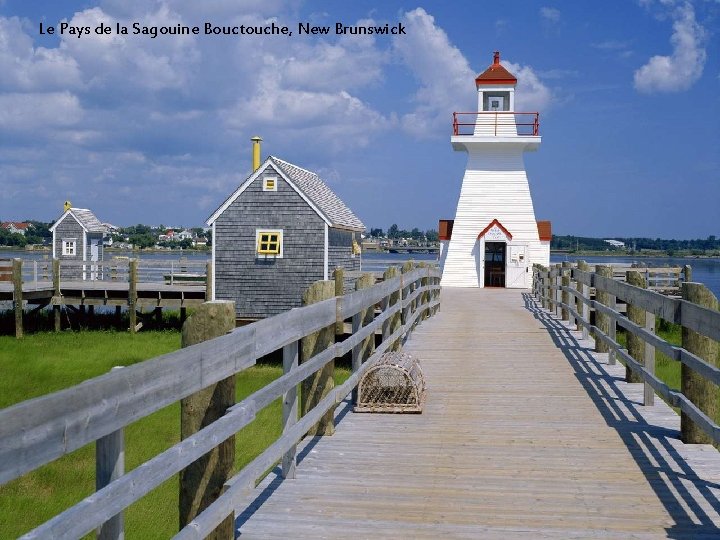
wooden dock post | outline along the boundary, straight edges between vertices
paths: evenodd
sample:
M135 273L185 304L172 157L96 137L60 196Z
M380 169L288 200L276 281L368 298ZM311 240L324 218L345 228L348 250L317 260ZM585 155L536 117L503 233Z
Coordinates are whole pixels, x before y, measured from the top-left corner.
M638 336L631 332L627 332L627 348L629 355L642 365L644 365L645 357L645 342ZM644 328L646 323L646 314L645 310L627 302L627 316L630 321ZM645 289L647 286L647 282L640 272L632 270L626 272L626 280L629 285ZM642 377L628 366L626 366L626 373L625 380L629 383L636 383L643 382Z
M125 462L124 429L120 428L96 441L96 492L119 478L124 474ZM98 528L96 538L100 540L124 540L124 516L122 512L112 517ZM115 366L111 371L123 369L123 366Z
M561 319L565 321L570 321L570 313L568 307L571 302L571 294L566 290L562 290L561 300L564 305L561 310ZM570 275L572 263L568 261L563 261L561 268L562 275L561 282L562 287L570 288L571 279Z
M53 257L52 264L53 294L52 302L53 306L54 332L59 332L61 329L61 304L60 275L60 260Z
M689 265L684 265L683 270L683 278L684 282L692 282L692 267Z
M211 261L206 262L205 298L205 301L208 302L214 299L213 296L214 295L212 279L213 266Z
M590 305L584 301L578 303L578 311L585 322L589 324L590 318ZM590 287L586 284L578 282L578 288L585 299L589 299L590 295ZM583 260L578 261L578 270L585 272L589 272L590 268L587 262ZM588 339L589 335L589 330L587 325L582 325L582 339Z
M354 373L358 371L363 363L371 356L375 349L375 334L369 336L352 348L352 372ZM352 333L355 334L363 327L371 323L374 318L374 305L360 311L353 316L352 323ZM355 287L356 291L372 287L375 282L374 274L368 273L364 273L356 280ZM352 390L352 403L355 405L358 401L357 386Z
M555 315L560 317L561 313L561 307L560 303L562 298L561 297L561 291L559 288L561 284L562 265L558 262L555 266L555 276L553 281L554 291L553 289L554 307Z
M225 483L230 477L235 455L235 437L232 436L180 472L179 519L181 529L190 522L222 494ZM181 400L181 439L185 439L222 417L230 406L235 405L235 376L233 375ZM182 347L186 347L224 335L235 328L235 309L233 301L212 301L201 304L191 317L184 324L182 330ZM234 539L234 515L230 514L208 537L219 540Z
M397 312L383 322L382 329L382 339L384 343L401 325L401 313ZM401 297L401 286L398 290L389 295L383 302L381 307L383 311L393 306L399 302ZM383 280L386 281L393 279L399 275L398 268L394 266L390 266L385 271L383 275ZM388 351L397 351L400 347L399 341L397 341L389 347Z
M15 314L15 334L18 339L23 337L23 315L22 264L22 259L18 258L14 258L12 262L13 299L14 310Z
M136 308L137 298L138 260L132 258L129 262L129 270L128 277L129 281L128 294L129 324L129 329L132 334L136 333L137 329L137 315Z
M718 399L717 388L713 383L702 376L683 363L681 367L681 392L712 420L716 422L718 410ZM718 366L718 343L711 339L684 326L682 326L682 348L699 357L709 364ZM710 309L718 310L718 300L709 289L700 283L686 282L682 284L682 299ZM710 438L700 427L696 425L688 415L681 411L681 439L686 443L708 444L712 442Z
M321 369L316 372L302 383L301 400L300 399L301 416L305 415L319 403L334 387L334 373L335 361L330 361ZM335 323L301 339L301 362L309 359L325 350L335 342ZM315 282L304 292L302 300L303 305L308 305L334 297L335 285L333 281L325 281L321 280ZM332 408L308 431L308 435L332 435L334 431L334 408Z
M414 267L414 262L411 260L402 264L401 271L401 301L404 303L406 299L413 293L413 284L406 282L405 274L406 274L412 271ZM412 306L409 304L401 309L401 322L404 327L406 325L412 312ZM404 332L406 333L410 329L405 328Z
M333 272L333 277L335 285L335 297L342 297L344 294L344 267L336 267ZM342 336L344 333L344 321L338 316L336 321L335 332L336 336ZM340 305L338 302L338 306Z
M595 325L599 331L606 335L610 334L611 321L609 316L597 310L595 312ZM596 274L602 277L612 279L613 273L611 266L600 265L596 265ZM610 305L610 295L598 288L596 290L596 301L606 306ZM607 344L599 338L595 338L595 351L603 353L609 351Z

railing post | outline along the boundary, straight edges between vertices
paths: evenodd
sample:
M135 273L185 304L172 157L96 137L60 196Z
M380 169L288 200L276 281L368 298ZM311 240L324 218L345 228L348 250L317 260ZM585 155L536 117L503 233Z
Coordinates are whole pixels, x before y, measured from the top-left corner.
M60 260L53 257L52 264L53 288L53 298L52 302L53 306L54 329L55 333L61 331L61 303L60 274Z
M303 381L300 402L301 416L305 416L312 409L334 388L334 368L335 364L334 360L329 362L322 368ZM301 361L305 361L320 353L334 344L335 340L335 323L301 339ZM308 305L333 298L335 290L334 282L321 280L313 283L303 294L302 303ZM322 435L332 435L334 431L334 414L335 410L333 406L308 432L309 436Z
M298 417L298 393L297 384L283 394L283 434L288 431L296 424ZM283 348L283 374L289 373L298 367L299 361L299 354L298 341L294 341ZM284 455L282 461L282 477L291 479L295 478L296 464L296 445L293 445Z
M401 325L401 313L399 312L394 314L383 322L382 329L382 338L384 343ZM398 289L394 291L382 301L382 310L384 311L392 307L401 300L401 294L402 284ZM394 266L390 266L385 271L383 275L383 280L386 281L393 279L399 275L398 268ZM397 341L387 350L394 351L399 350L399 342Z
M224 490L224 485L230 477L235 455L235 437L232 436L180 472L179 511L180 530L184 527L220 496ZM225 415L228 408L235 404L235 374L228 377L181 400L181 439L183 440ZM235 307L233 301L214 301L201 304L195 312L184 324L182 330L182 348L225 335L235 328ZM234 515L230 514L212 533L212 539L234 539Z
M562 281L562 265L558 262L555 267L556 274L554 280L554 286L555 288L553 292L554 296L554 310L556 316L561 316L561 292L560 288Z
M23 283L22 276L22 259L18 258L14 258L12 262L13 299L15 318L15 334L18 339L23 337L23 291L22 287Z
M364 362L371 356L375 348L375 335L370 335L362 341L352 348L352 372L356 373ZM365 326L371 323L374 318L374 307L372 305L364 309L353 315L352 322L352 333L355 334ZM356 291L372 287L375 281L374 275L370 273L364 273L356 280L355 287ZM352 402L354 406L358 401L357 385L352 392Z
M212 261L207 261L206 266L206 272L205 295L205 302L209 301L214 300L214 295L212 279L213 265Z
M582 339L588 339L589 337L590 308L589 302L590 294L590 286L584 283L579 284L581 295L588 301L583 301L581 308L579 305L579 311L581 314L581 318L588 324L582 325ZM578 270L585 272L589 272L590 270L589 265L584 261L578 261Z
M122 428L96 440L96 491L98 491L121 477L124 473L125 456L124 437L124 429ZM101 525L96 532L96 537L100 540L122 540L124 536L124 514L120 512ZM122 369L124 366L115 366L111 371Z
M571 302L571 295L569 291L563 290L561 295L562 303L564 304L561 310L561 320L570 321L570 313L568 308ZM562 267L561 274L562 272L561 285L566 288L569 288L571 280L570 275L572 263L568 261L564 261L562 263Z
M600 332L609 336L610 332L611 321L609 316L597 310L595 312L595 325ZM610 304L610 295L596 284L596 301L600 304L607 306ZM596 265L596 274L601 277L612 279L612 269L610 266ZM610 351L608 346L601 338L596 338L595 351L602 353ZM609 358L609 363L614 363L614 356L611 362Z
M683 394L714 422L717 417L718 407L718 399L717 388L713 383L702 376L683 363L681 367L681 389ZM683 326L682 331L682 348L701 358L710 365L718 366L718 343L710 338ZM682 286L682 299L710 309L718 310L718 300L710 290L701 283L685 282ZM686 413L681 411L681 438L683 442L705 444L712 443L712 439L698 426L691 419Z
M686 282L692 282L692 267L689 265L684 265L683 270L683 281Z
M344 267L336 267L333 273L333 277L335 285L335 297L340 299L338 303L339 308L341 305L341 300L344 294ZM339 315L340 311L338 308L336 319L335 332L336 336L342 336L344 333L344 322Z
M410 330L407 325L411 315L411 304L405 305L406 300L412 293L414 282L406 281L407 277L406 275L413 270L414 265L413 261L407 261L401 266L402 280L401 300L403 303L403 307L401 311L402 316L401 321L403 328L403 337L400 343L404 342L405 337Z
M645 344L643 340L632 332L627 332L627 347L629 355L642 365L644 365L645 353ZM627 316L630 321L644 328L646 323L646 314L645 310L627 302ZM626 282L632 286L644 289L647 287L646 281L640 272L632 270L626 272ZM625 380L629 383L636 383L643 382L641 375L632 370L629 366L626 366L626 375Z
M645 342L645 353L644 363L646 371L652 374L655 374L655 347L648 342ZM654 405L654 400L655 392L650 383L644 382L644 405L649 406ZM655 333L655 314L650 312L646 312L646 320L645 329L649 332Z
M136 310L137 296L138 264L138 259L132 259L129 261L128 288L128 300L129 322L129 328L131 335L137 332L137 314Z

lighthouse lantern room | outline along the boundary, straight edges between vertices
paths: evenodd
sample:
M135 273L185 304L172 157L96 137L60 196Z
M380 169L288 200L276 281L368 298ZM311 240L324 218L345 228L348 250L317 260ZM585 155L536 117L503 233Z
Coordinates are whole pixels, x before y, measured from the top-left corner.
M442 285L452 287L490 287L527 288L531 286L533 263L549 265L551 231L550 222L536 220L523 158L524 152L536 150L540 144L538 112L515 112L515 88L518 80L500 63L500 53L495 51L493 64L475 79L478 96L478 112L454 113L451 142L454 150L467 152L468 158L454 220L440 220Z

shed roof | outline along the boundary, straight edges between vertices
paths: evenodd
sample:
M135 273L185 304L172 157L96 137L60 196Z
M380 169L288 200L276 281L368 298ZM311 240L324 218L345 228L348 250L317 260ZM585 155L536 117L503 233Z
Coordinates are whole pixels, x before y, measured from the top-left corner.
M212 224L237 197L270 165L301 195L327 224L334 227L356 230L364 230L365 226L362 222L328 186L317 174L290 163L274 156L268 156L264 163L208 218L207 225Z
M93 232L104 233L106 230L103 225L93 213L93 212L87 209L75 208L69 208L48 230L53 231L68 215L72 215L75 220L81 225L86 232Z

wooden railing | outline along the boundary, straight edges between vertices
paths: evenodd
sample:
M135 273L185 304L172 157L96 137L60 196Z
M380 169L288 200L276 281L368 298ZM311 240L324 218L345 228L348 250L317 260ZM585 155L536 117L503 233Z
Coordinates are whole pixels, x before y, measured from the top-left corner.
M285 401L282 436L228 482L226 491L181 531L177 538L203 538L233 513L241 497L271 467L282 458L285 474L295 463L295 446L308 430L351 393L366 370L386 352L400 346L418 323L439 310L440 271L435 267L405 268L399 276L392 267L381 284L294 309L237 329L225 335L123 369L119 369L60 392L23 402L0 411L0 486L89 443L97 441L98 471L116 471L106 476L109 483L90 496L25 535L23 538L77 538L105 524L117 522L124 509L238 432L255 418L257 412L281 396ZM124 427L252 366L260 357L283 348L285 374L230 408L219 419L126 474L114 469ZM302 417L297 419L297 385L339 357L352 352L354 373L340 386L333 389ZM322 330L336 327L352 319L352 334L297 364L299 341ZM376 332L382 332L382 341L369 357L363 358L368 340L374 341ZM103 538L120 538L122 528L104 527L116 532Z
M59 272L61 281L129 281L131 261L137 261L137 279L142 282L174 284L204 284L206 280L206 261L187 260L182 258L175 260L163 260L120 258L114 258L109 260L99 261L81 261L59 260ZM53 259L29 260L19 259L21 263L23 282L30 283L52 282L53 278ZM12 266L12 260L0 260L0 281L5 273L9 273Z
M720 316L716 297L700 283L682 282L682 298L673 298L648 289L640 268L626 270L626 283L615 279L612 267L599 265L592 272L587 264L580 262L577 267L565 262L549 269L535 265L534 272L533 292L544 308L554 312L563 320L574 322L584 339L591 335L595 338L597 352L609 352L609 363L614 364L619 358L627 368L626 381L644 383L644 404L653 405L655 393L681 412L681 431L684 442L697 443L720 443L720 428L716 422L718 393L716 388L720 383L718 344L720 340ZM655 375L655 350L682 364L681 390L672 389ZM655 334L655 317L682 326L682 345L677 347ZM627 332L627 349L619 343L616 332L619 326ZM590 314L591 308L595 313L595 321L592 325ZM620 303L625 303L625 314L621 312ZM593 288L595 298L590 296Z

